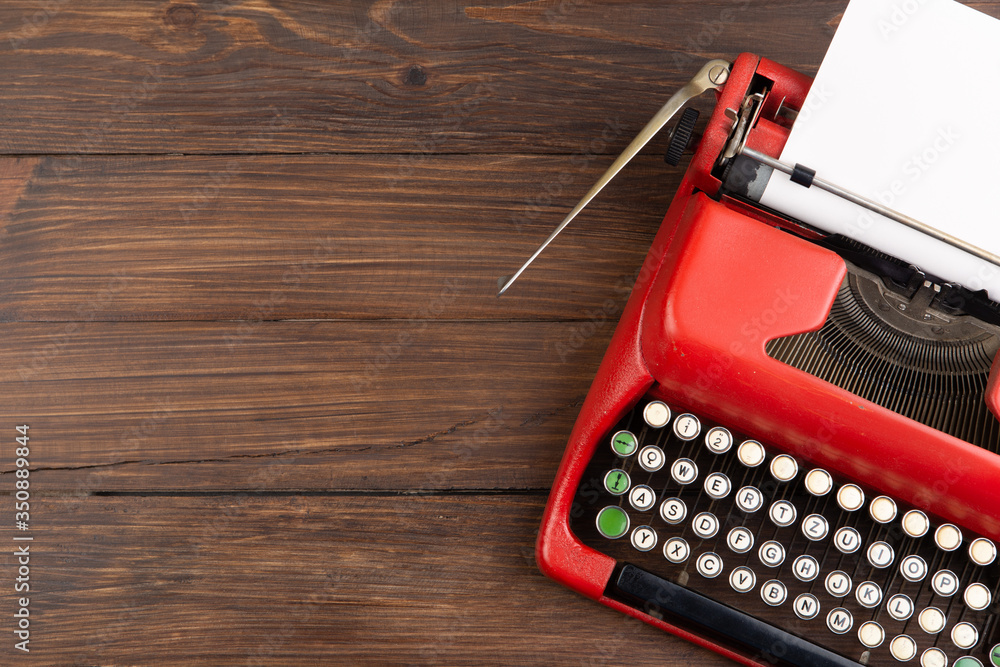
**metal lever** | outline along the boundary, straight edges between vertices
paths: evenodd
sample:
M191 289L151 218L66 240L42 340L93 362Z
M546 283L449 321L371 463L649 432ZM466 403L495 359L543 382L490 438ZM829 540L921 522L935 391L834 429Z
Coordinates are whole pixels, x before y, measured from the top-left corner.
M672 96L643 128L594 185L543 243L511 277L502 276L498 280L498 297L502 295L511 285L554 239L655 135L666 125L686 102L710 89L717 89L726 82L730 72L730 63L723 60L712 60L705 64L693 78Z

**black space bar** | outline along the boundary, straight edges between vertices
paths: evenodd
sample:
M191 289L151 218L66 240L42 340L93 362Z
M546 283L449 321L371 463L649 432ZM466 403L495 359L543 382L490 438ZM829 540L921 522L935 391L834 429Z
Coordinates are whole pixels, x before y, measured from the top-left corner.
M625 564L617 580L610 583L610 587L622 599L640 603L637 608L686 621L677 624L683 626L694 625L703 630L707 630L711 638L719 638L724 645L734 644L750 651L763 661L800 667L858 667L858 663L732 608L631 565Z

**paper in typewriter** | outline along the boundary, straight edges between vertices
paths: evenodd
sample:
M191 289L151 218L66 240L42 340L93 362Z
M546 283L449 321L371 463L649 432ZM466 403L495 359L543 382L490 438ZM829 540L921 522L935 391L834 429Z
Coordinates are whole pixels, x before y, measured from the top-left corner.
M1000 166L1000 135L997 118L1000 100L1000 21L950 0L851 0L781 156L782 161L815 169L819 177L878 202L1000 256ZM849 237L908 262L933 275L975 290L986 288L993 300L1000 301L1000 268L812 186L808 189L790 182L788 176L774 172L760 202L821 229Z

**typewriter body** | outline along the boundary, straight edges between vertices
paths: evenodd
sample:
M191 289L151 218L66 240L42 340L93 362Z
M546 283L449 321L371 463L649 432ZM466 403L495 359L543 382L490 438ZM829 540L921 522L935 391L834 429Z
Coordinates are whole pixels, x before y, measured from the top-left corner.
M996 543L1000 536L1000 387L995 359L999 343L995 303L894 258L827 234L756 203L757 194L769 171L747 151L778 157L812 79L761 57L743 53L732 63L680 186L653 243L573 430L547 506L537 544L538 563L545 574L602 603L748 665L1000 664Z

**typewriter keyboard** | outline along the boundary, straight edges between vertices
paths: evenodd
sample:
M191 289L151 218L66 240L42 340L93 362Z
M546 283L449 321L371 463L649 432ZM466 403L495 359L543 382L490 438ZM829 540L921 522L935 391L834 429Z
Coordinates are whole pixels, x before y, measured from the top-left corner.
M726 640L727 628L756 638L776 627L782 632L757 645L760 659L803 664L892 664L908 662L925 667L1000 665L1000 634L997 630L998 574L997 549L993 542L952 524L936 522L923 512L827 470L807 464L767 444L649 398L628 414L605 440L587 467L571 513L571 527L584 543L615 558L620 563L607 593L680 624L693 623ZM791 641L808 659L784 656ZM666 599L655 601L637 590L645 588ZM813 653L831 656L831 662L813 661Z

